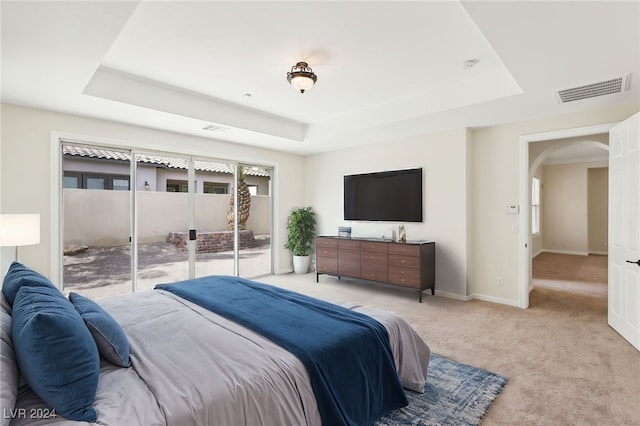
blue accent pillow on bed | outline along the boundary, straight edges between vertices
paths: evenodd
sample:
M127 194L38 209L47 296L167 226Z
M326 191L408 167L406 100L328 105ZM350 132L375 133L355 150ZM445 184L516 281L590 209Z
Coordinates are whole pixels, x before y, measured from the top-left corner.
M47 287L57 289L47 278L26 266L18 262L14 261L11 265L5 276L3 283L2 291L10 306L13 306L14 300L19 290L22 286L39 287Z
M55 288L22 286L16 295L12 311L12 337L16 356L20 370L25 381L38 396L59 414L71 420L93 422L97 421L97 413L93 406L95 400L99 376L100 360L98 350L92 337L79 314L61 292Z
M14 408L18 393L19 377L18 364L15 356L14 347L11 337L11 309L3 294L0 294L0 374L0 406L3 410L0 416L0 425L4 426L8 426L11 420L11 416L7 414Z
M124 331L114 318L112 317L95 302L87 298L76 293L70 292L69 298L81 316L92 335L97 345L100 355L113 364L123 367L130 367L129 352L129 345L127 337Z

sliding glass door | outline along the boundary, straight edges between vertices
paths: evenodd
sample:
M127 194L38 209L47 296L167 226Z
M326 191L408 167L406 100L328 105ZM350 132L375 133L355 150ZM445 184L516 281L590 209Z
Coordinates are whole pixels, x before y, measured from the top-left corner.
M272 168L254 165L239 165L230 162L179 155L70 144L63 144L63 197L62 212L65 246L63 284L65 292L74 291L96 298L153 288L157 284L210 275L237 275L251 278L272 273L271 238L272 214Z
M234 178L235 165L227 162L197 159L194 162L195 185L194 204L196 239L195 256L196 260L195 269L195 277L201 277L211 275L234 275L235 266L234 237L233 229L229 229L228 216L233 199L231 194Z
M239 277L254 278L272 273L271 239L272 209L272 181L273 169L269 167L245 164L240 164L239 169L239 177L238 188L240 188L238 204L240 217L238 221L241 228L238 232L239 236L239 246L238 266Z
M188 178L189 158L172 155L166 155L135 153L136 163L136 200L134 216L136 220L134 239L137 256L136 261L137 267L136 286L135 290L152 289L156 284L173 282L188 279L189 275L189 189L192 185Z
M98 298L129 293L132 289L132 256L130 243L131 227L131 193L130 152L115 149L105 150L78 144L63 144L62 149L62 197L63 281L66 292L77 292L91 298Z

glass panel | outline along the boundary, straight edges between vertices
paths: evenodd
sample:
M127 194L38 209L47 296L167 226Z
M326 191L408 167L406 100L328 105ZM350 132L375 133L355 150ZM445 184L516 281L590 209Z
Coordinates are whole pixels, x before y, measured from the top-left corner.
M113 190L121 190L128 191L129 189L129 179L127 178L114 178L112 183L113 185Z
M221 190L231 186L233 181L233 165L207 160L194 160L196 185L195 204L195 216L197 233L196 256L196 277L211 275L234 275L233 231L228 229L228 214L231 196Z
M136 154L137 192L137 239L138 261L137 290L152 289L156 284L173 282L188 279L188 251L187 244L189 227L188 218L188 194L180 191L182 182L186 186L188 171L188 162L186 158L171 156ZM179 182L178 186L172 186L168 182Z
M239 176L243 178L243 182L239 183L241 199L239 201L240 207L239 212L248 212L248 218L245 225L246 230L240 231L239 254L239 276L247 278L252 278L272 273L271 246L272 200L272 168L252 165L239 165L241 172Z
M80 188L80 180L79 176L64 176L63 179L63 188L76 188L74 189Z
M86 189L105 189L105 178L99 177L87 177L86 182Z
M80 181L78 176L66 176L63 180L63 242L64 246L63 267L63 284L65 293L73 291L94 299L131 292L131 253L129 241L130 231L130 193L126 191L105 191L90 189L68 189L74 178L78 188ZM63 145L62 172L71 171L84 175L98 172L129 176L129 155L126 151L108 150L97 150L81 146ZM104 189L105 178L87 178L88 188Z

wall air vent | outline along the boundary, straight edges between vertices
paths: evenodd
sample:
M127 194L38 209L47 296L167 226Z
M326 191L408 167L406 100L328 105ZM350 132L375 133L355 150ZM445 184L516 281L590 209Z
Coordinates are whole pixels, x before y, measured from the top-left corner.
M212 124L210 124L202 128L202 130L213 132L223 132L229 129L226 127L216 125Z
M556 91L556 97L559 103L565 103L584 99L623 92L624 91L629 90L630 82L630 75L628 75L604 81L572 88Z

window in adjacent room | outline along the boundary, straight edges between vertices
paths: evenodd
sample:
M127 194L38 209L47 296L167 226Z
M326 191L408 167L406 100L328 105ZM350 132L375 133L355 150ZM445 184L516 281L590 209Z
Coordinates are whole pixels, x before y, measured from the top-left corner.
M531 197L532 214L531 216L532 224L531 222L532 235L538 235L540 232L540 179L534 176L532 180Z

